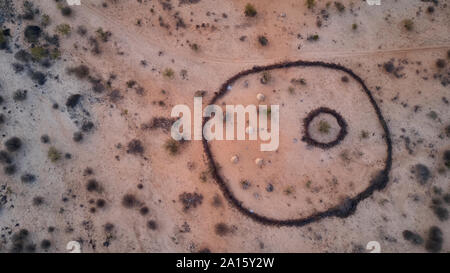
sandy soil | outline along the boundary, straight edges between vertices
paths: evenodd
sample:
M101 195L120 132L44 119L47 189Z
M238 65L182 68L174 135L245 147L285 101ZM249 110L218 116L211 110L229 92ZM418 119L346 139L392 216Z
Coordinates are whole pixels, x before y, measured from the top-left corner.
M20 251L65 252L68 241L80 241L82 252L195 252L208 250L214 252L365 252L368 241L379 241L382 252L401 252L450 251L449 198L449 168L445 166L444 153L449 150L450 9L448 0L436 4L411 0L383 1L381 6L369 6L363 1L341 1L346 9L340 13L333 3L328 8L325 1L318 1L314 8L308 9L303 1L206 1L146 1L81 0L82 5L71 7L71 16L64 16L54 0L30 1L38 11L29 21L22 1L14 1L11 17L6 7L13 2L6 1L0 5L2 30L9 29L8 48L0 51L0 113L5 121L0 126L0 150L8 151L6 141L17 135L23 142L19 150L8 152L18 170L10 176L2 169L11 166L3 161L0 172L0 252ZM192 108L194 95L204 90L204 105L228 78L254 66L299 59L339 63L358 74L372 92L389 126L393 143L393 164L387 187L358 204L356 212L347 218L329 218L301 227L276 227L263 225L243 215L226 200L210 173L200 140L180 144L174 156L167 147L171 133L161 128L149 128L154 117L169 118L173 105L185 104ZM217 104L258 104L257 93L263 93L266 98L263 104L280 104L280 148L275 152L259 152L259 141L217 141L209 145L230 188L243 205L259 214L278 219L299 218L333 207L365 190L376 172L384 168L386 153L383 131L367 98L353 78L342 82L343 73L323 68L292 68L269 72L272 78L266 85L260 82L261 75L251 75L239 80ZM337 110L348 123L348 134L341 143L329 150L308 146L303 140L303 120L310 111L323 106ZM71 34L59 34L59 56L50 59L50 68L37 60L24 62L16 56L20 49L31 51L32 47L55 48L42 34L38 41L30 43L24 37L26 26L37 25L52 36L62 23L71 26ZM186 209L179 197L185 192L201 194L201 203ZM89 67L90 77L80 78L66 70L81 65ZM254 4L258 14L250 19L243 14L247 2ZM44 73L47 81L41 85L30 77L36 70ZM430 229L435 225L442 233L441 239L430 240ZM18 89L27 89L27 98L22 101L13 99ZM65 104L73 94L82 95L74 108ZM412 243L404 230L412 231L422 239ZM53 146L61 157L53 162L49 152ZM129 142L140 140L142 149L130 149ZM74 133L82 131L84 137L79 143L73 140ZM261 34L269 40L265 47L257 41ZM49 26L42 26L43 14L50 16ZM255 158L265 159L262 168L255 165ZM23 72L15 71L13 64L23 64ZM229 162L233 154L240 156L237 164ZM405 19L412 20L412 29L405 29ZM292 79L304 79L306 84L292 83ZM78 26L84 26L88 33L81 35ZM49 137L49 143L42 142L43 134ZM337 130L332 118L330 131ZM251 184L245 190L241 181ZM226 228L218 229L218 223L224 223ZM274 191L266 191L269 183Z

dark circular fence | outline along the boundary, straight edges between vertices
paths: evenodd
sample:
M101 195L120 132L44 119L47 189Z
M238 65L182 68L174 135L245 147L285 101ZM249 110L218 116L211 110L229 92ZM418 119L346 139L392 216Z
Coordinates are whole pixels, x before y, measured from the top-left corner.
M268 217L258 214L243 206L241 201L238 200L230 189L222 175L220 174L207 140L203 136L202 141L203 147L211 170L211 174L219 186L225 198L240 212L246 216L264 225L281 226L295 226L299 227L310 223L315 222L327 217L337 217L344 218L353 214L356 210L358 203L372 195L375 191L384 189L389 181L389 175L392 165L392 143L389 129L380 109L371 92L367 87L362 79L351 70L343 66L332 63L303 61L299 61L285 62L264 66L255 66L252 68L238 73L230 78L224 83L212 99L209 104L213 104L231 90L230 86L240 78L265 71L297 67L320 67L345 72L359 83L374 109L378 119L384 131L384 138L387 148L387 156L385 160L385 168L376 175L370 182L368 187L363 191L352 198L348 198L340 204L325 211L316 213L303 218L281 220ZM212 117L203 117L203 127L208 120Z
M326 107L321 107L314 110L309 113L304 120L304 131L305 135L302 140L311 145L324 149L328 149L333 147L340 143L344 139L347 134L347 124L341 115L336 111ZM339 126L340 126L340 130L335 140L329 142L323 143L325 142L320 142L311 137L309 127L310 123L318 116L323 113L328 114L333 116L336 120Z

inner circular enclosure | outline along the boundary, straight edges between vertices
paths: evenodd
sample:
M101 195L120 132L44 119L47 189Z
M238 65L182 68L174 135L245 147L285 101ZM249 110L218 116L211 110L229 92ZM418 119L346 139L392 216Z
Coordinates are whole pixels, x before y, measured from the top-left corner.
M375 190L384 187L391 164L389 132L378 108L360 79L354 74L349 81L341 81L344 75L349 75L345 69L335 69L332 65L316 63L311 67L302 65L308 62L295 62L299 67L265 69L260 67L249 71L242 72L223 85L221 90L211 103L218 105L225 111L225 105L280 105L280 142L278 150L274 152L261 152L260 147L261 141L240 140L203 142L205 152L212 166L212 172L226 198L240 211L255 220L266 224L299 226L329 216L347 216L355 209L358 202L367 197ZM334 109L323 114L321 110L316 116L329 119L332 128L340 129L336 139L339 144L330 149L324 149L310 144L302 139L305 119L319 109ZM256 163L255 159L264 159L261 166ZM264 94L265 100L258 100L258 94ZM261 77L270 78L262 84ZM239 158L238 162L230 160L236 156Z
M325 149L328 149L340 143L344 139L347 134L347 124L343 117L336 111L326 107L321 107L310 112L304 119L304 137L301 139L311 145Z

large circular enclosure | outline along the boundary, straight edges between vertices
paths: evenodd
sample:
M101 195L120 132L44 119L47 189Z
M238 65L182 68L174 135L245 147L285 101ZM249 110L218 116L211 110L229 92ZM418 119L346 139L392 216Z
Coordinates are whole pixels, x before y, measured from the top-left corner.
M296 61L254 68L239 73L225 82L209 104L216 104L226 111L226 105L266 105L270 107L279 104L279 145L277 151L265 152L261 151L261 144L271 141L250 140L222 140L202 141L214 177L227 200L242 213L259 222L272 225L300 226L329 216L346 217L352 214L360 201L368 197L375 191L385 187L391 166L392 149L389 131L381 112L372 95L360 77L350 70L339 65L320 62ZM250 124L248 115L246 115L246 127ZM204 124L210 119L206 118L202 120Z

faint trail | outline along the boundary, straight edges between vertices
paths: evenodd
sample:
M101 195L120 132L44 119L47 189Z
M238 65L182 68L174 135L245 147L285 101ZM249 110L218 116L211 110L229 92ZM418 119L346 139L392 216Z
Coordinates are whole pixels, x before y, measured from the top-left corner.
M120 21L109 17L90 4L83 2L82 7L93 16L95 16L107 23L109 30L115 33L119 33L131 48L135 49L143 55L149 55L148 50L154 50L156 55L160 51L166 51L174 57L186 59L190 62L199 63L234 64L258 64L271 63L286 60L289 58L301 59L317 59L341 57L367 56L374 55L384 55L406 53L419 51L450 50L450 44L446 45L387 49L352 51L307 51L287 56L280 56L267 58L255 59L230 58L218 57L203 53L202 56L190 56L189 53L179 50L172 50L168 48L163 48L160 42L153 39L144 33L135 33L128 28L124 27Z

